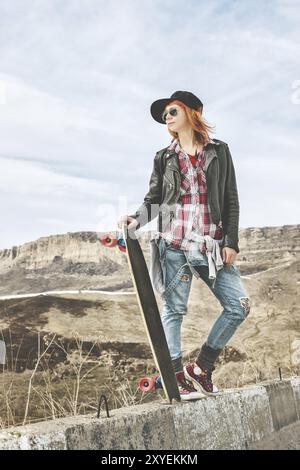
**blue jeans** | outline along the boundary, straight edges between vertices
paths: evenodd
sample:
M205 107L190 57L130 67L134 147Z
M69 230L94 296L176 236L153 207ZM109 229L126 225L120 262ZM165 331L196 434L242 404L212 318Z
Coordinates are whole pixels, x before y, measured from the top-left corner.
M198 252L176 250L166 243L164 239L160 238L158 243L159 255L163 276L165 291L162 296L163 302L162 321L168 344L172 360L177 359L182 356L181 343L181 327L184 316L187 312L187 307L193 274L204 281L218 300L223 308L222 312L212 327L205 344L214 349L223 349L238 327L245 319L249 313L250 309L249 297L242 283L240 273L236 265L225 266L218 271L215 281L209 278L208 263L207 256Z

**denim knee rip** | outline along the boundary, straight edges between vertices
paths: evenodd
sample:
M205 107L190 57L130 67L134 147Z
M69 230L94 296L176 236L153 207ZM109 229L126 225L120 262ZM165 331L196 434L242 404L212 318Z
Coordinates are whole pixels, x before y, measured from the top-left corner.
M236 297L236 299L231 298L227 295L224 295L225 302L221 302L223 308L227 315L234 324L238 322L239 324L245 320L248 315L250 311L250 299L244 295L243 297Z
M250 301L249 297L241 297L239 298L240 304L241 304L243 308L245 313L245 317L247 317L250 311Z

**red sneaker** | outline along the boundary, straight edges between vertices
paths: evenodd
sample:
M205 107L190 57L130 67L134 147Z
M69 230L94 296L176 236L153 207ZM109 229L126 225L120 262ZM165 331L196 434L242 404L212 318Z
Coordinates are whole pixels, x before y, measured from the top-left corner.
M175 374L176 376L178 386L180 394L181 400L193 400L201 398L203 398L203 394L196 390L192 383L188 380L186 379L184 371L180 371Z
M212 370L207 369L199 367L197 363L188 363L184 368L184 372L186 379L192 383L195 389L207 395L211 396L215 396L219 394L219 390L212 382L211 373L212 375Z

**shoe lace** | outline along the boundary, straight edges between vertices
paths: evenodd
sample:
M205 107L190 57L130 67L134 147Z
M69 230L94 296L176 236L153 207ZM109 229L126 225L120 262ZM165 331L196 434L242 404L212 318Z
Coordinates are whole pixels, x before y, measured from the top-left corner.
M182 379L180 383L180 385L182 388L191 392L194 392L195 390L195 389L191 382L187 381L186 379Z
M212 373L214 369L214 368L212 369L204 369L203 372L203 376L204 380L209 387L212 388L213 388L212 377Z

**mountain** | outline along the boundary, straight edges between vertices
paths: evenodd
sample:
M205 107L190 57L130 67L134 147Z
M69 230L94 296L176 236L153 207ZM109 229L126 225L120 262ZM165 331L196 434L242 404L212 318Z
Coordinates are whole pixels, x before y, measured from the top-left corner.
M88 289L127 290L132 287L125 254L116 249L109 249L102 246L98 240L101 233L91 232L78 232L39 238L35 241L0 251L0 295L39 292L46 290L65 289ZM257 273L276 266L296 260L300 249L300 225L286 225L277 227L246 228L239 231L240 251L236 263L243 275ZM147 262L149 262L149 244L150 232L139 232L140 240Z
M26 397L27 381L38 360L38 352L44 351L55 334L55 341L46 355L51 384L61 399L62 380L66 377L72 378L74 364L88 356L84 363L84 372L88 376L82 383L81 403L91 400L95 393L112 381L112 390L121 392L114 405L140 402L141 398L136 394L136 379L156 372L132 284L125 254L115 248L104 248L99 241L100 232L79 232L41 238L17 247L0 251L0 318L0 334L6 343L8 360L2 380L6 381L6 399L12 388L10 383L18 384L18 390L9 406L20 414ZM299 295L300 273L299 263L300 251L300 225L287 225L280 227L252 227L239 229L240 251L235 261L251 301L250 314L227 345L219 359L214 375L217 385L221 388L240 386L278 377L279 370L284 377L300 373L300 302ZM188 312L184 319L182 335L184 360L194 359L210 328L223 309L207 286L194 277L190 295ZM139 232L140 242L149 266L149 246L150 232ZM9 295L41 293L48 290L55 291L81 290L77 293L68 292L7 299L2 298ZM44 414L45 401L38 406L33 403L32 410L39 408L39 416ZM132 386L131 403L124 391L125 384ZM44 389L41 384L43 373L39 372L40 395ZM157 294L158 306L162 309L162 301ZM0 417L6 413L0 406ZM92 367L93 373L89 373L88 367ZM152 397L142 397L146 401Z

